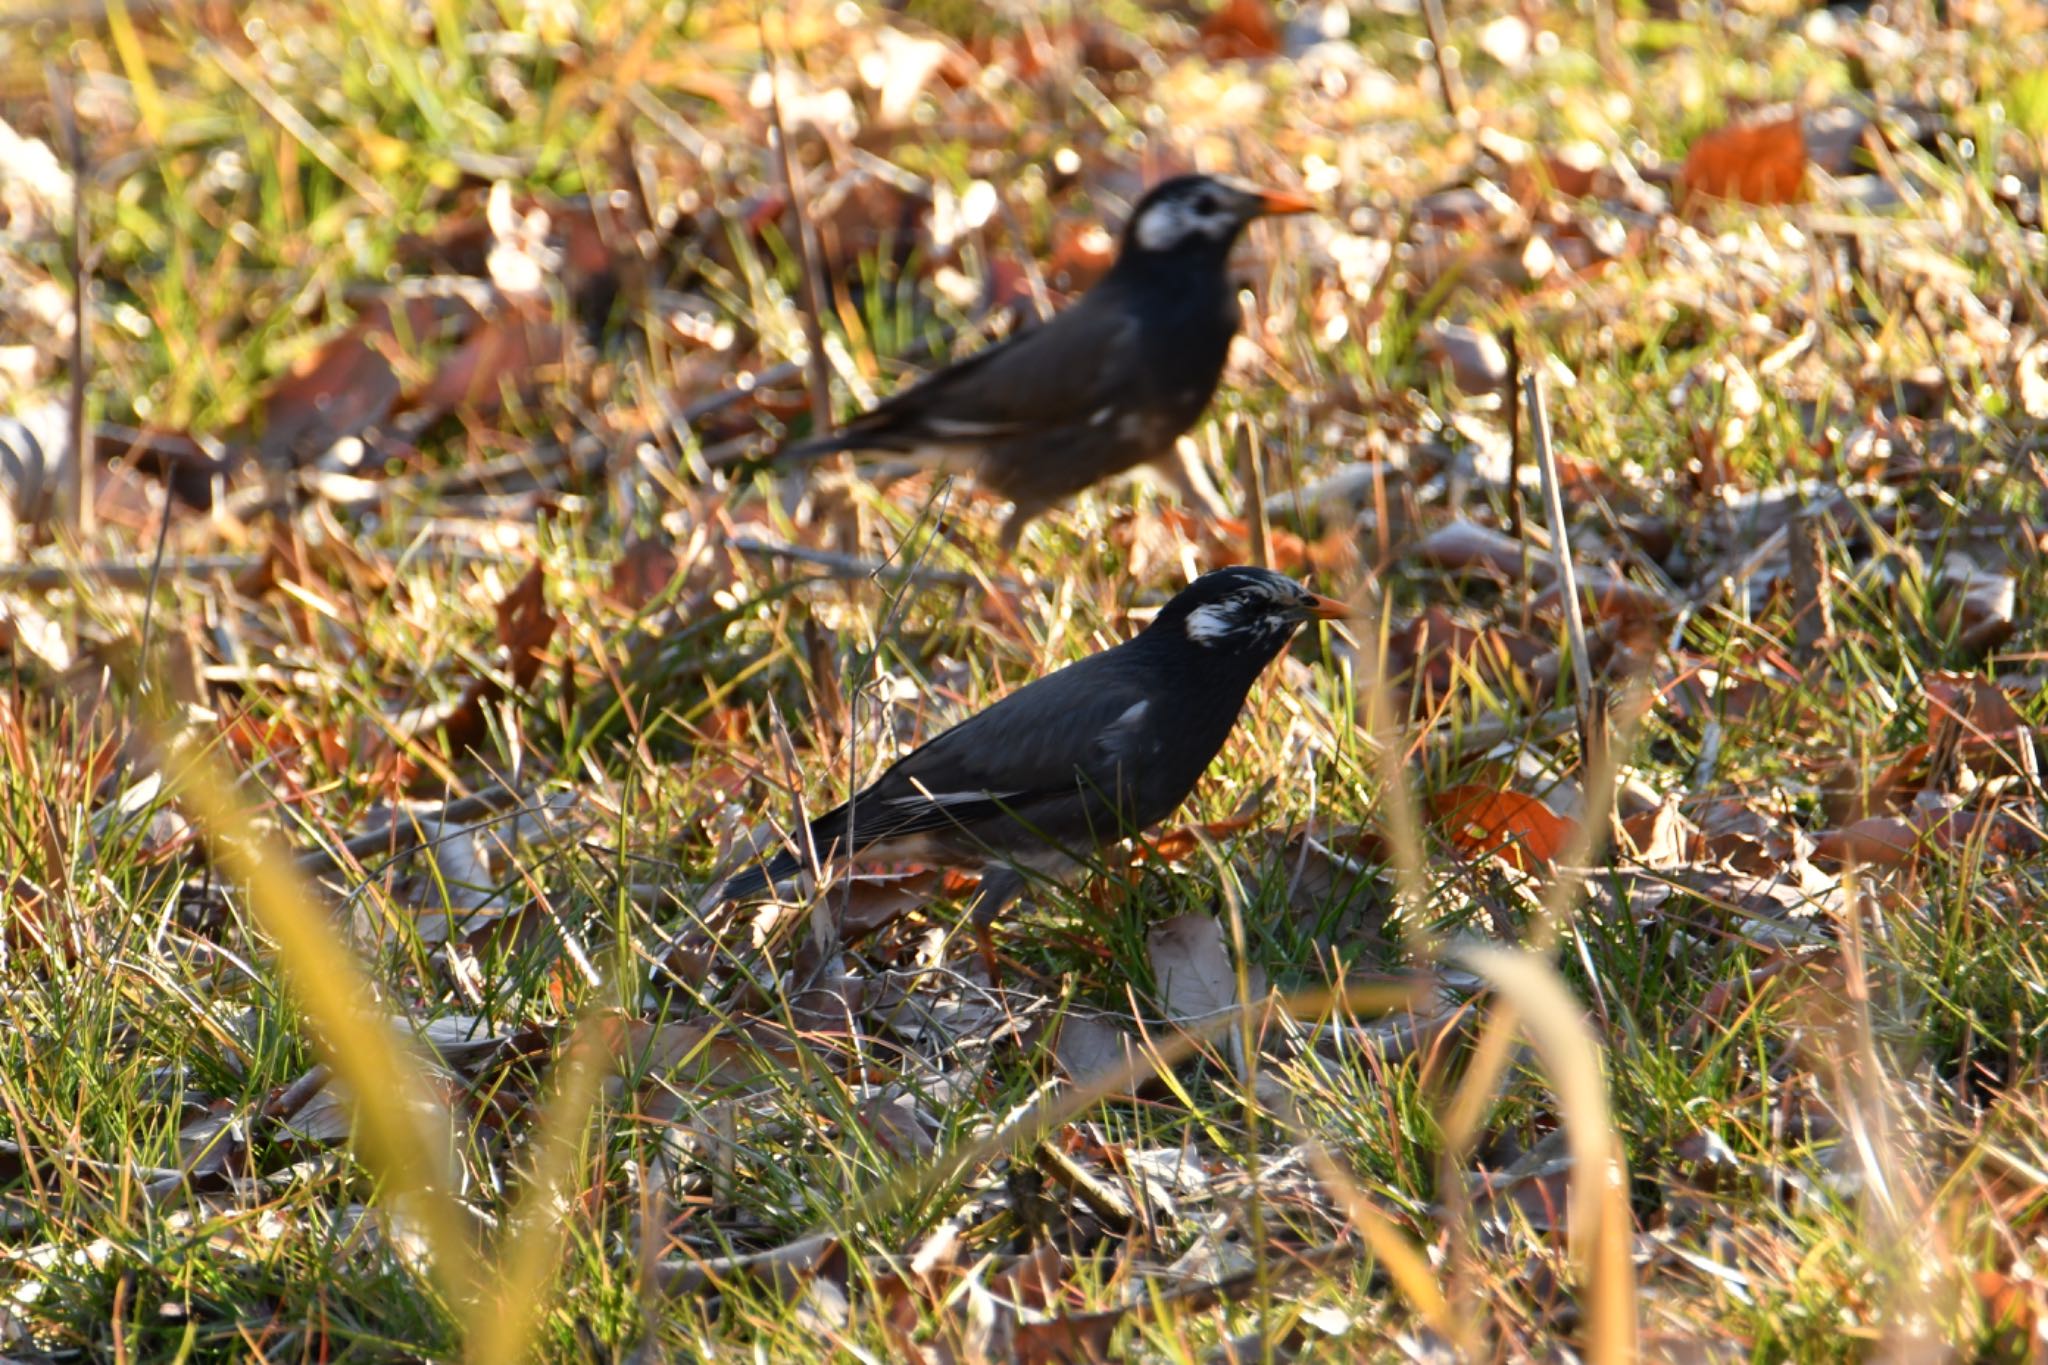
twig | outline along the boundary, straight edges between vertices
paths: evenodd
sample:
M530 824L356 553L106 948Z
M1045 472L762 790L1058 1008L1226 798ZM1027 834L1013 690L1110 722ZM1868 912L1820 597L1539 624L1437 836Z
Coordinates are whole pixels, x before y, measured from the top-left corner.
M1261 568L1272 568L1270 524L1265 504L1265 480L1258 433L1249 417L1241 417L1235 437L1240 479L1247 499L1247 523L1252 563Z
M88 442L85 426L89 347L89 302L92 266L88 253L89 228L85 204L86 166L69 77L62 69L53 64L46 68L46 82L62 136L71 182L73 302L73 332L70 349L68 409L70 465L65 474L64 491L73 520L73 529L80 545L92 533L94 523L93 482L88 465Z
M302 853L297 860L300 871L315 875L343 866L342 856L359 863L363 858L381 854L394 857L427 843L430 828L437 833L518 807L527 800L526 794L499 783L443 806L440 811L423 818L398 810L388 825L348 838L333 849L319 848Z
M974 587L987 586L1010 592L1022 592L1024 585L1008 578L986 577L969 572L917 566L898 566L882 561L831 551L783 543L762 541L749 537L733 537L725 542L733 550L749 556L784 558L823 569L832 578L865 580L896 576L923 586Z
M144 589L161 580L182 581L209 578L220 574L235 575L256 570L266 561L266 554L243 553L168 557L158 566L155 556L49 564L0 564L0 588L31 592L56 590L82 580L101 588ZM440 556L452 563L502 565L516 562L511 554L457 545L442 546ZM383 565L396 565L409 557L392 551L356 550L362 557Z
M1033 1146L1033 1157L1038 1167L1048 1176L1069 1189L1101 1219L1116 1236L1128 1236L1138 1227L1138 1218L1136 1212L1120 1190L1098 1179L1049 1141L1041 1141Z
M1549 422L1546 395L1540 370L1532 368L1523 378L1523 399L1528 409L1533 450L1541 480L1559 585L1565 604L1565 618L1579 700L1582 751L1589 768L1598 749L1602 718L1595 713L1601 709L1596 699L1581 602Z
M1523 376L1519 342L1519 329L1510 326L1507 330L1505 348L1507 361L1506 394L1507 419L1510 437L1510 463L1508 479L1512 536L1520 547L1522 592L1519 628L1525 632L1529 629L1533 608L1532 549L1526 534L1526 501L1519 476L1525 459L1525 449L1521 426L1521 395Z
M1801 665L1810 664L1819 656L1821 642L1834 633L1831 584L1827 558L1827 532L1831 519L1823 507L1811 506L1798 512L1791 521L1789 541L1796 649Z
M768 70L770 130L794 228L792 239L803 281L802 321L808 350L809 396L815 438L830 435L833 429L829 364L825 353L822 323L823 307L816 262L817 254L812 226L805 210L801 168L791 149L780 102L780 73L778 57L768 41L763 10L756 10L758 38Z
M1454 52L1449 47L1442 0L1422 0L1424 20L1432 48L1432 55L1446 109L1452 120L1462 126L1466 120L1467 99Z

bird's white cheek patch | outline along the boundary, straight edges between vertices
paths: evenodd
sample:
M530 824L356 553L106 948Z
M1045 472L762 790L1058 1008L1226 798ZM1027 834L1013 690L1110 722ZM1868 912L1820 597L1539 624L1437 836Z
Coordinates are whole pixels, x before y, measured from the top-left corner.
M1184 627L1188 639L1198 644L1210 645L1239 630L1239 622L1233 606L1227 603L1214 603L1197 608L1188 615Z
M1191 225L1187 214L1178 202L1170 200L1150 206L1138 219L1134 234L1138 245L1144 250L1153 251L1162 250L1179 242L1187 233Z

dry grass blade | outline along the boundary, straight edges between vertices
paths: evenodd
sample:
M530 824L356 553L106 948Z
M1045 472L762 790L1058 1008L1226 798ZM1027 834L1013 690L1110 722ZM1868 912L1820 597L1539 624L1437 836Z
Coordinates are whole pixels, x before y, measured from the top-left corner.
M1634 1360L1638 1331L1626 1163L1612 1119L1596 1041L1577 1004L1554 970L1537 955L1470 943L1457 948L1453 955L1486 978L1524 1023L1556 1095L1572 1157L1570 1212L1572 1247L1587 1300L1586 1358L1597 1363Z
M1289 1115L1293 1126L1303 1142L1310 1166L1341 1207L1393 1283L1423 1320L1446 1338L1469 1348L1467 1325L1453 1315L1423 1252L1370 1200L1322 1142L1313 1137L1297 1115Z
M475 1223L455 1197L454 1138L446 1105L435 1094L421 1060L400 1037L376 1002L378 996L290 853L259 827L240 798L232 775L211 752L159 730L169 788L206 832L218 864L244 888L256 918L275 942L286 980L312 1026L318 1047L356 1100L355 1115L363 1157L384 1181L401 1209L418 1222L431 1250L433 1271L448 1301L459 1311L472 1301L480 1284L475 1246Z
M599 1101L613 1051L601 1020L586 1019L578 1028L558 1063L558 1081L544 1108L532 1145L537 1153L520 1205L511 1216L507 1244L501 1249L491 1291L477 1300L465 1333L468 1360L480 1365L526 1360L548 1296L546 1292L558 1262L565 1231L564 1207L591 1115Z
M841 1227L856 1227L911 1196L921 1198L957 1179L959 1174L1004 1153L1035 1144L1047 1134L1109 1098L1131 1092L1136 1085L1180 1063L1204 1045L1253 1021L1257 1012L1271 1007L1298 1018L1317 1018L1338 1010L1351 1014L1387 1012L1413 1002L1414 992L1404 987L1372 986L1303 992L1283 999L1243 1005L1178 1025L1176 1033L1161 1042L1150 1041L1126 1062L1094 1076L1085 1084L1023 1106L979 1138L922 1167L906 1167L897 1176L843 1207L835 1216Z

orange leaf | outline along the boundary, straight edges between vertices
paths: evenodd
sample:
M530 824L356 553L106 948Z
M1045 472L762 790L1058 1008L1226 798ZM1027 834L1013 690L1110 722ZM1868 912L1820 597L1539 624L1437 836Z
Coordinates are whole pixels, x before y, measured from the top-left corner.
M1457 786L1435 794L1430 801L1430 811L1453 846L1474 857L1499 856L1520 870L1529 871L1536 863L1554 863L1574 829L1574 823L1557 815L1540 801L1525 794L1471 784Z
M1223 0L1222 4L1203 22L1200 28L1203 50L1210 58L1217 60L1262 58L1276 55L1281 49L1279 27L1266 0Z
M1698 196L1729 199L1760 205L1792 203L1802 198L1807 152L1802 123L1796 115L1776 122L1752 124L1731 123L1702 136L1691 146L1678 178L1678 204L1683 209Z

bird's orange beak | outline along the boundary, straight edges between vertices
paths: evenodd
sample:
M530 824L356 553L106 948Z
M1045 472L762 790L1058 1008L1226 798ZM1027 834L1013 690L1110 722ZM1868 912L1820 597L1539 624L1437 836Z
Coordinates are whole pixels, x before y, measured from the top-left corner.
M1335 599L1311 594L1308 609L1311 618L1324 620L1349 618L1352 614L1348 605Z
M1262 216L1282 216L1314 212L1318 207L1314 201L1305 196L1282 190L1260 188L1253 191L1258 214Z

